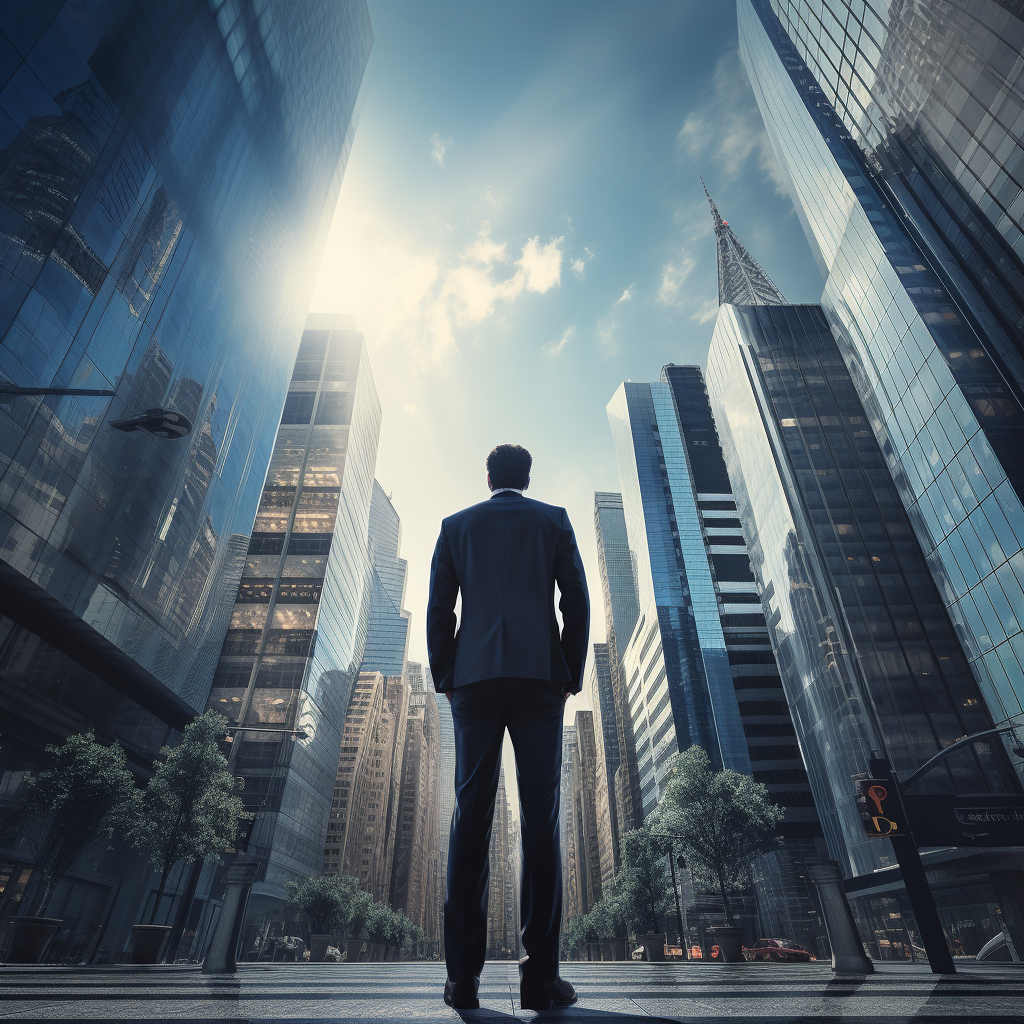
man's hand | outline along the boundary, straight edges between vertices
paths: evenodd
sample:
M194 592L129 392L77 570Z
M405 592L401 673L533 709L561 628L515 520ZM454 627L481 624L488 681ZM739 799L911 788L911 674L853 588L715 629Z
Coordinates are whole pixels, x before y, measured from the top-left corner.
M451 703L452 699L452 692L450 689L449 691L445 691L445 695L449 703Z

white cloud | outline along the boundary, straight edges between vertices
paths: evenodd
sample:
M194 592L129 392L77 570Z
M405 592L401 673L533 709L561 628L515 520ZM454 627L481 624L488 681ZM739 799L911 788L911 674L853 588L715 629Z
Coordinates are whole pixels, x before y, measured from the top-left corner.
M786 195L786 187L773 153L754 97L737 52L732 51L720 58L713 74L710 95L703 96L699 104L686 117L677 137L677 144L692 161L700 163L716 163L721 169L721 180L731 181L741 176L752 157L765 179L773 182L778 193Z
M508 251L514 243L492 239L490 223L483 221L473 237L460 243L447 232L443 243L429 249L405 236L400 225L370 211L353 189L342 196L311 308L348 310L354 314L372 345L395 348L416 363L440 362L455 348L460 331L482 322L529 294L543 295L560 286L564 238L558 235L543 243L537 234L518 244L518 258Z
M657 299L662 305L679 306L684 305L686 300L685 296L682 292L682 286L697 264L696 260L682 249L676 259L665 264L663 268Z
M620 297L616 301L613 305L619 305L629 301L633 298L635 283L625 289Z
M555 356L559 355L566 347L575 335L577 330L576 325L572 323L563 333L560 339L556 342L551 342L543 347L544 352L550 355Z
M589 248L584 247L582 256L576 257L570 259L570 267L575 276L581 280L584 276L586 265L593 257L593 253Z
M433 161L437 163L440 167L444 168L444 157L447 149L452 143L452 138L442 139L439 133L435 132L431 137L430 142L432 143L431 154Z
M702 324L714 319L717 315L719 309L719 305L717 299L705 299L695 313L691 315L691 320Z

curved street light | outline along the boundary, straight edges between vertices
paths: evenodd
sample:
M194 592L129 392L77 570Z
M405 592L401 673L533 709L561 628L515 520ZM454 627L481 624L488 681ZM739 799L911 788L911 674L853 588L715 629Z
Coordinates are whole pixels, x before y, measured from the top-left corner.
M186 436L191 432L193 424L189 418L182 413L162 408L152 408L129 417L108 422L111 427L126 432L143 430L161 439L179 439ZM0 396L63 396L114 397L115 391L108 389L59 388L26 387L0 382Z

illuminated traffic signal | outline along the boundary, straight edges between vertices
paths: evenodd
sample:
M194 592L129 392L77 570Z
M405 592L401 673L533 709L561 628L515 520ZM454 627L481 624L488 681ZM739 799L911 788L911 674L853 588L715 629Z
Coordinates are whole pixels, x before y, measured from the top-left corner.
M865 779L858 782L858 803L861 813L865 834L873 838L896 837L906 835L908 831L900 800L894 786L889 780L875 779Z

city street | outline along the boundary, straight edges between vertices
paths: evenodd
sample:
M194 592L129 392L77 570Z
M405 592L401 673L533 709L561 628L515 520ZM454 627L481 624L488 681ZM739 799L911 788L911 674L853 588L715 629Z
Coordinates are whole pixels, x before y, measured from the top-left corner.
M620 1022L662 1020L710 1024L759 1021L796 1022L842 1019L845 1024L894 1024L901 1021L945 1022L960 1018L979 1024L1019 1021L1024 1010L1024 970L1014 966L961 966L956 977L934 977L924 967L884 965L874 975L834 977L828 966L728 965L566 964L562 972L581 992L580 1004L565 1010L537 1014L519 1009L516 964L489 961L482 976L481 1010L458 1013L445 1007L440 998L445 968L437 964L283 965L242 966L235 977L205 978L197 967L63 969L59 968L5 968L0 975L0 1019L234 1021L453 1021L550 1020Z

